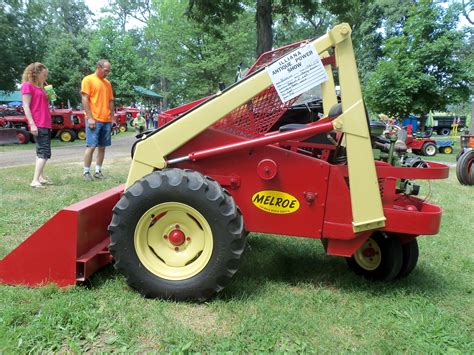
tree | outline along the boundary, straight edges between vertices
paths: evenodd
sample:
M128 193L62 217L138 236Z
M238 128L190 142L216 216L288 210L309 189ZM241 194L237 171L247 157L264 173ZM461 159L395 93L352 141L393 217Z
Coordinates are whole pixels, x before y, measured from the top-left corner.
M255 38L252 33L240 29L250 27L253 20L251 15L247 13L242 14L233 25L221 25L219 34L205 31L204 26L191 19L183 18L183 14L186 10L186 5L172 0L165 0L160 2L155 10L156 16L151 18L145 33L147 38L159 38L159 45L153 50L152 55L157 59L156 66L152 68L152 73L157 73L169 82L168 91L164 92L172 105L181 104L217 92L219 82L233 83L236 65L242 61L249 62Z
M87 49L88 44L85 38L79 37L75 37L71 34L67 33L61 33L49 41L47 53L44 58L44 62L49 70L49 75L48 82L54 85L58 98L57 104L62 103L66 104L68 100L74 107L81 103L80 89L81 81L84 74L84 70L87 66Z
M139 85L146 81L147 63L138 53L136 44L133 37L129 33L124 33L118 28L114 26L113 18L107 17L100 20L98 29L94 34L90 43L89 50L89 65L91 72L95 70L95 63L102 58L107 59L111 62L112 68L112 72L108 78L112 83L116 100L123 103L133 101L137 98L137 94L134 90L133 85Z
M273 43L273 17L279 14L283 15L291 13L291 10L296 8L298 12L306 16L311 17L319 11L320 7L319 2L312 0L256 0L254 9L255 15L257 45L256 46L256 56L257 58L263 53L272 49ZM188 6L186 13L191 18L204 25L207 30L211 29L215 26L219 27L222 24L232 24L238 16L253 6L253 2L249 1L215 0L188 0Z
M46 39L44 33L44 26L46 25L44 8L36 2L25 2L18 0L0 0L0 7L2 10L0 13L0 52L2 56L0 63L0 89L10 90L14 90L21 79L21 75L25 67L32 62L40 61L44 54Z
M473 79L473 52L472 47L468 47L469 36L466 30L456 30L460 9L457 4L451 5L446 9L429 1L423 0L411 5L406 19L403 24L400 34L385 39L383 43L383 57L370 77L365 88L367 102L374 111L402 117L411 113L423 116L431 110L442 110L449 104L454 104L467 100L469 93L469 85Z

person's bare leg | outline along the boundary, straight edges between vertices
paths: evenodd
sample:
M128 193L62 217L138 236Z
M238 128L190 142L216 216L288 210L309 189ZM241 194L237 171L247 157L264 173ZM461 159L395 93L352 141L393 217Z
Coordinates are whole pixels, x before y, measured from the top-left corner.
M42 177L44 167L46 163L47 159L45 159L37 157L36 159L34 176L32 181L30 185L33 186L37 186L41 185L40 178L41 177Z
M96 159L96 165L101 166L102 166L104 159L105 155L105 151L106 147L104 146L99 146L98 149L98 151Z
M88 167L90 168L92 160L95 147L87 147L84 156L84 167Z

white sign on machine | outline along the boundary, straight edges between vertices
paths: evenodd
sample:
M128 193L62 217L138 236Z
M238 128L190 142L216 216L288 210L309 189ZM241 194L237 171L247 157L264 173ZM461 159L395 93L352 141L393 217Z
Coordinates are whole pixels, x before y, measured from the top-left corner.
M279 96L282 102L286 102L312 88L328 80L326 72L319 56L313 46L307 44L278 59L278 60L267 67L266 69Z

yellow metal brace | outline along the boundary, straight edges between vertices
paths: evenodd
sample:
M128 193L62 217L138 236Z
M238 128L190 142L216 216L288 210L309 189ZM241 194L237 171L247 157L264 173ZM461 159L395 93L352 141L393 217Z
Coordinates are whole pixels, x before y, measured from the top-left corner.
M353 216L353 230L357 232L384 227L385 221L370 141L370 137L350 35L351 31L349 24L344 23L334 27L330 32L310 43L321 56L333 46L335 49L340 83L343 114L333 121L335 129L345 132L348 160L350 191ZM264 69L236 84L214 98L202 104L184 116L160 130L148 138L137 143L127 182L127 188L139 179L157 169L166 168L166 156L180 147L226 115L272 85L271 79ZM325 67L330 79L322 85L324 112L327 113L331 105L337 102L333 77L330 66Z

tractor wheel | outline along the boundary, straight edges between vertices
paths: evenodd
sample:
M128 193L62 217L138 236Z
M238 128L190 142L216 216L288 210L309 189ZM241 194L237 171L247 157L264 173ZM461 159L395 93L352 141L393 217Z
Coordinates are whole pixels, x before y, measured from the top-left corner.
M446 154L452 154L453 152L453 148L450 146L445 146L447 147L442 147L441 149L441 153Z
M86 133L84 129L79 129L77 132L77 138L80 140L85 140L86 138Z
M119 131L122 133L126 132L128 129L126 124L120 124L119 127Z
M474 185L474 150L470 150L461 155L456 165L456 173L458 181L463 185Z
M359 249L355 251L352 257L346 259L348 266L356 273L370 280L388 281L394 279L401 272L403 261L403 252L401 244L398 239L389 237L383 233L377 233L367 239Z
M65 130L62 130L58 133L59 137L59 139L63 142L73 142L76 138L76 134L73 130L67 129L63 129Z
M435 144L430 142L426 142L428 143L424 143L421 150L423 155L428 156L435 156L437 152L437 148Z
M217 182L194 171L177 169L167 169L154 172L136 182L126 190L113 210L113 215L109 230L111 237L110 251L115 259L115 268L125 275L129 285L146 297L170 298L180 300L195 300L204 301L223 289L229 282L238 269L246 243L242 216L231 195L220 186Z
M403 259L402 266L397 278L403 278L409 275L413 271L416 266L418 260L419 254L419 250L417 241L418 240L414 239L409 242L402 245Z
M16 134L18 138L18 143L21 144L26 144L30 141L30 137L32 136L28 131L21 129L17 129L16 132Z

